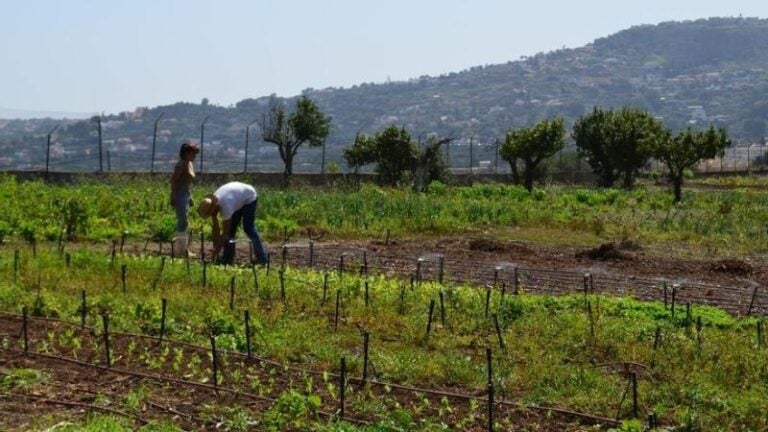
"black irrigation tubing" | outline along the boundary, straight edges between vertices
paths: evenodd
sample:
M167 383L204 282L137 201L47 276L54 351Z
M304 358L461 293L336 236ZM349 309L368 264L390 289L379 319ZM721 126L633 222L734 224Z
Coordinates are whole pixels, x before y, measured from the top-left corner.
M123 396L123 395L101 389L98 392L93 390L62 384L48 382L46 385L63 389L69 392L87 394L93 396L100 394L104 394L112 396L116 395ZM153 402L150 400L145 399L141 402L155 408L184 418L188 421L192 421L200 423L204 422L204 421L189 413L184 413L169 407ZM130 384L144 379L140 377L136 377L134 381Z
M158 403L153 402L144 398L143 403L151 406L155 408L175 415L180 417L184 417L187 422L203 423L204 421L194 415L187 413L183 413L170 407L164 406ZM69 392L93 395L104 394L114 396L122 396L121 394L105 391L101 388L98 392L91 390L67 385L48 382L46 385L63 389ZM87 404L78 403L81 405L88 408L94 408ZM144 378L136 377L136 380L140 380ZM100 406L96 408L102 409ZM183 428L181 430L186 432Z
M249 398L266 402L275 403L277 399L229 388L191 381L158 375L112 367L108 368L100 365L62 356L33 352L26 353L10 348L0 347L0 350L13 354L23 356L33 356L77 365L83 367L96 369L101 371L136 377L168 383L177 384L200 388L209 390L213 392L223 392L238 396L243 396ZM323 411L317 411L317 413L325 417L336 419L337 415ZM367 421L351 418L344 418L344 420L354 422L359 424L368 425Z
M1 397L24 399L30 399L40 403L52 405L60 405L75 408L84 408L92 410L103 411L103 412L120 416L131 419L143 425L147 424L150 422L142 418L132 415L116 409L96 405L77 402L73 402L51 399L40 396L36 396L32 394L26 394L4 393Z
M347 381L362 384L366 383L382 387L386 387L412 393L419 393L465 400L474 400L487 403L487 398L471 395L384 382L373 379L364 380L350 376ZM548 412L554 412L598 423L605 423L615 425L620 424L614 420L590 414L582 413L563 408L528 405L504 401L496 401L495 404L525 409ZM223 350L220 352L226 355L265 363L294 373L322 376L326 374L330 377L339 378L340 374L332 372L324 372L287 365L253 355L249 357L243 353ZM114 367L109 368L59 356L51 356L53 358L60 358L65 361L69 361L119 373L130 373ZM178 345L209 353L209 349L189 343L165 339L166 343ZM115 332L111 335L117 337L122 336L142 338L158 341L157 337L147 335ZM158 379L203 386L214 390L218 388L211 385L161 377ZM76 325L66 321L48 318L44 318L45 321ZM31 355L49 356L45 354L30 352ZM18 315L4 312L2 314L18 317ZM22 353L12 349L3 348L7 351ZM153 375L146 375L147 378L155 379ZM267 397L261 397L265 400L272 400ZM145 376L140 373L134 376Z

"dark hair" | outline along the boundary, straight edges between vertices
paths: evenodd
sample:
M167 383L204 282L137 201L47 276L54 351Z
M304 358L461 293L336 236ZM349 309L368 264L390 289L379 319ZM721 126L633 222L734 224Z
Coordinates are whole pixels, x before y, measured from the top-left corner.
M199 152L199 148L194 144L192 143L186 142L181 145L179 152L179 158L184 158L184 156L188 153L195 153L195 154Z

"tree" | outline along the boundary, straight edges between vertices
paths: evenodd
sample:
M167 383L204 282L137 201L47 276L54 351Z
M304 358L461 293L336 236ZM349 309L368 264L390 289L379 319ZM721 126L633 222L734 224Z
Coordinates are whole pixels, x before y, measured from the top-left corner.
M576 121L573 127L572 136L577 146L579 157L585 157L593 171L599 177L599 185L605 187L611 187L615 181L616 177L616 170L612 160L609 156L609 135L607 129L610 121L611 111L607 112L595 106L592 113L581 117Z
M634 108L626 107L617 112L611 110L605 111L595 106L592 113L579 118L574 125L572 135L576 143L580 157L585 157L593 170L599 177L601 186L611 187L617 179L622 178L624 188L632 189L637 171L646 165L650 156L641 143L663 134L663 125L646 111Z
M392 125L372 136L358 134L353 144L344 149L343 154L348 164L356 170L360 167L373 163L377 164L375 170L382 184L395 185L405 180L407 174L411 174L414 190L422 192L431 181L444 179L447 172L447 164L441 151L442 145L450 143L452 138L440 138L432 135L423 146L414 142L410 134L402 127Z
M692 167L702 159L711 158L723 155L725 150L731 143L724 129L711 126L708 130L701 132L692 131L690 127L673 137L668 130L663 135L649 140L644 143L652 156L665 164L669 172L669 177L673 187L675 202L679 202L682 198L681 192L685 170Z
M413 160L418 153L416 146L412 141L410 134L403 128L392 125L372 136L357 134L354 143L343 151L345 159L349 165L357 170L360 167L372 163L377 163L375 170L381 182L388 185L394 185L402 181L406 172L411 169Z
M311 147L317 147L321 146L329 134L331 118L324 115L313 101L305 95L296 100L296 108L292 113L287 114L282 103L276 98L271 98L269 111L263 116L260 123L263 141L277 145L280 157L284 164L284 185L287 186L292 173L293 161L298 150L305 142Z
M435 135L431 135L424 145L419 144L419 150L412 162L413 184L414 191L419 192L424 192L429 183L436 180L444 180L448 175L448 164L441 149L443 145L448 145L454 138L439 138Z
M540 162L550 157L562 148L565 142L565 130L563 118L556 118L552 120L544 120L529 128L524 127L508 131L498 154L511 165L514 173L518 158L523 161L524 167L523 177L524 186L528 191L532 191L534 180L540 171L539 166Z
M634 180L638 171L647 165L650 158L650 154L642 143L664 134L664 129L662 124L646 111L626 107L614 114L614 121L612 127L612 156L614 160L614 165L622 179L624 189L632 189L634 185Z

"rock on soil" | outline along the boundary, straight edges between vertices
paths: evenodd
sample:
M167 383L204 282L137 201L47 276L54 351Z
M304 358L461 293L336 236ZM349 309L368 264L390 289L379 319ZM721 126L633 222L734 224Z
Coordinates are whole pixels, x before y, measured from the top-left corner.
M586 258L594 260L618 260L631 259L631 257L619 249L616 244L611 242L612 243L606 243L601 245L597 248L590 249L576 254L576 258Z

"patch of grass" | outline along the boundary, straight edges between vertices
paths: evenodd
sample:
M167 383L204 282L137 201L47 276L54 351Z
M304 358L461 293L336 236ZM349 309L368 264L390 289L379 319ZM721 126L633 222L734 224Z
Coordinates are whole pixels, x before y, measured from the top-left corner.
M15 369L5 372L0 368L0 390L6 391L13 390L30 390L44 383L48 375L41 371L34 369L23 368L19 369Z

